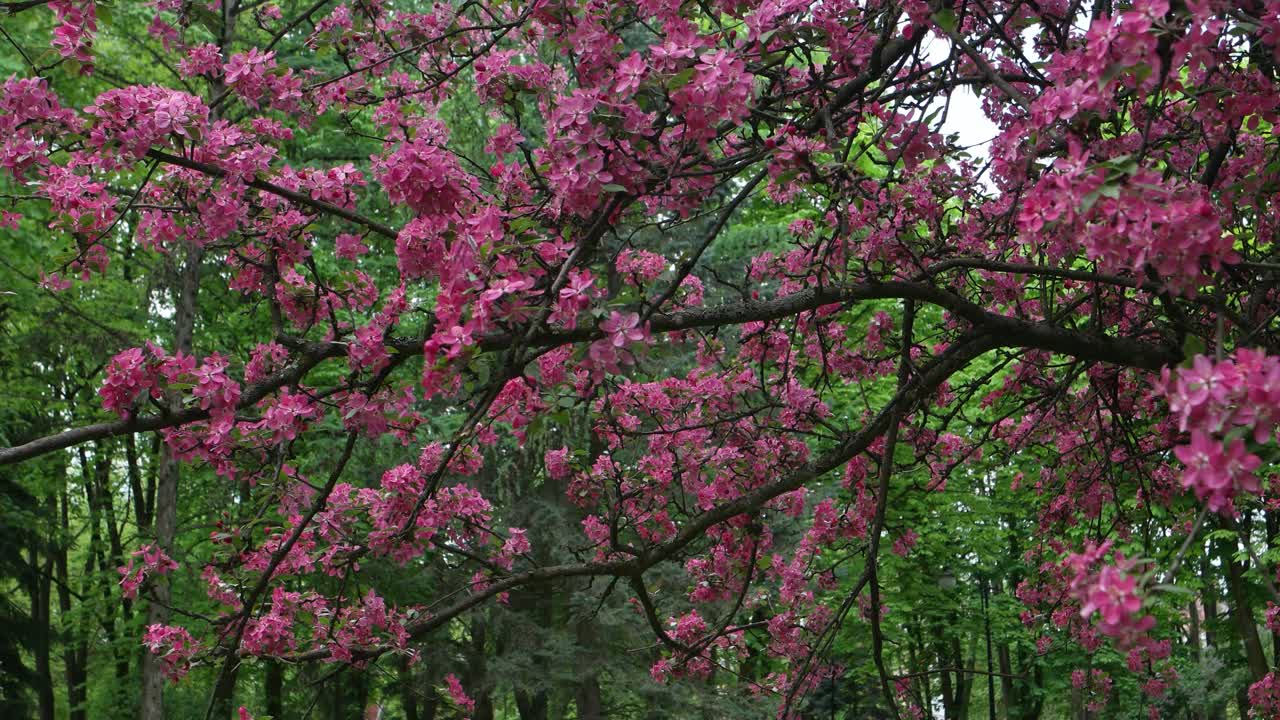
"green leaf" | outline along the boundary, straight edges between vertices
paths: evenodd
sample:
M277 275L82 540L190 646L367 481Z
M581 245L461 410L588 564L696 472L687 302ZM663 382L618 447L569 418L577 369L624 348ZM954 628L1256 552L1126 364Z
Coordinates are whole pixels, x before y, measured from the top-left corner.
M955 32L957 28L957 19L954 11L949 8L945 8L935 13L932 17L934 23L945 31L949 33Z
M1193 335L1188 335L1184 340L1182 346L1183 360L1181 367L1188 368L1192 366L1193 361L1196 356L1204 354L1207 349L1203 340L1197 336Z
M694 75L694 68L690 67L674 75L668 85L669 90L676 91L687 85L692 79Z
M202 4L198 3L194 3L189 6L188 11L195 16L196 22L204 27L216 36L221 35L221 17Z
M527 230L537 227L537 221L529 217L521 217L513 220L509 223L509 229L514 234L519 234Z

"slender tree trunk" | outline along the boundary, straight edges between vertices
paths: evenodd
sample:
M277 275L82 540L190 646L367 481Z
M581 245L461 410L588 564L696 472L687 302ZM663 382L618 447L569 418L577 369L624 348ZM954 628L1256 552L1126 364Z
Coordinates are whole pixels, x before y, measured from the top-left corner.
M1219 557L1227 570L1228 588L1231 606L1231 614L1244 647L1252 683L1260 680L1268 673L1268 667L1247 593L1244 576L1247 567L1242 563L1236 562L1233 556L1235 543L1230 545L1222 544Z
M581 678L575 690L574 698L578 720L601 720L603 716L603 706L601 690L595 664L592 658L597 644L597 634L595 625L586 617L578 620L574 630L578 651L574 660ZM603 454L606 448L601 438L588 427L586 431L589 455L593 463ZM610 291L615 292L611 279Z
M603 716L603 705L598 678L594 674L580 683L576 690L575 699L579 720L601 720Z
M589 667L589 659L596 644L596 630L593 624L584 618L577 625L575 633L579 649L579 669L582 679L576 688L575 697L579 720L603 720L603 702L597 673L593 667ZM588 660L587 664L581 661Z
M1007 643L998 643L997 648L997 658L1000 675L1000 699L998 705L998 716L1004 720L1011 720L1015 717L1014 708L1019 705L1014 683L1010 649Z
M154 513L154 532L156 543L165 553L172 555L176 530L178 486L180 478L179 464L167 445L161 444ZM199 287L200 269L203 253L199 247L188 247L186 259L180 271L175 290L175 352L191 353L196 300ZM163 720L165 716L163 701L164 675L159 659L147 652L142 661L142 689L141 720ZM168 624L171 595L168 583L162 580L151 585L154 600L148 606L147 625ZM171 396L168 403L176 410L179 399Z
M401 698L401 702L404 712L404 720L419 720L418 704L418 689L414 681L413 671L407 658L402 658L399 664L397 682Z
M1269 550L1275 550L1280 544L1280 513L1273 510L1265 510L1265 522L1267 534L1267 546ZM1272 656L1275 663L1280 665L1280 630L1272 630L1271 637L1273 651ZM1276 567L1273 565L1265 570L1271 577L1275 577Z
M960 672L961 668L971 671L976 667L976 651L978 636L974 634L970 636L967 658L962 657L960 640L958 637L954 638L952 647L955 665L957 669L957 692L956 713L958 720L964 720L968 717L968 713L975 676L974 672Z
M63 637L64 674L67 691L70 720L86 720L85 697L86 683L84 659L88 649L82 645L82 633L72 619L73 606L69 581L67 544L71 535L69 523L69 501L64 474L60 482L60 524L62 537L54 552L54 559L57 578L57 592L59 600L59 623Z
M136 437L132 434L128 434L125 439L127 474L134 508L135 520L138 528L149 528L151 524L148 490L144 490L142 476L136 444Z
M1214 572L1207 553L1201 558L1200 567L1200 572L1204 585L1203 597L1204 605L1204 630L1207 649L1214 650L1217 646L1217 632L1219 596L1218 587L1218 575ZM1211 710L1210 719L1215 720L1222 720L1225 716L1225 707L1219 706Z
M41 562L39 543L33 540L29 549L30 565L32 569L29 584L29 593L31 600L31 614L34 627L32 652L34 657L38 714L39 720L55 720L55 701L52 676L50 651L51 645L51 589L52 555L46 551L43 568Z
M161 461L156 502L155 535L157 545L167 553L172 551L176 525L178 471L177 462L165 447ZM151 653L144 653L142 657L142 687L141 720L164 720L163 691L165 680L159 659ZM153 601L148 604L146 620L147 625L168 624L171 595L168 584L162 580L149 586Z
M955 708L955 694L953 689L952 676L949 669L951 666L946 653L940 645L937 654L940 670L940 678L943 708L945 720L952 720L956 719Z
M1188 605L1189 628L1188 632L1189 636L1188 638L1194 659L1199 663L1202 659L1201 632L1200 616L1198 604L1199 600L1194 598Z
M548 697L545 689L530 693L522 689L516 689L514 695L518 713L521 720L547 720L548 714Z
M488 629L486 619L482 613L477 613L470 621L471 643L468 651L466 679L464 686L476 703L475 710L471 716L472 720L494 720L494 709L492 701L492 691L487 674L486 654Z
M283 720L284 716L283 690L284 680L284 668L280 662L273 660L266 661L264 684L266 700L266 712L274 720Z
M328 696L325 706L325 717L331 720L348 720L344 712L346 703L346 688L349 678L344 677L348 673L339 673L330 678L325 684L324 688L327 692Z
M97 443L95 454L98 458L95 474L97 484L96 493L104 515L103 520L107 528L110 551L109 558L104 558L101 568L104 577L113 578L116 569L124 564L124 554L121 530L117 523L111 483L111 457L103 443ZM118 682L123 686L129 675L131 652L117 642L118 635L115 621L114 582L104 582L103 592L107 602L106 628L115 656L115 674ZM121 624L127 628L132 615L132 601L123 599L119 603Z

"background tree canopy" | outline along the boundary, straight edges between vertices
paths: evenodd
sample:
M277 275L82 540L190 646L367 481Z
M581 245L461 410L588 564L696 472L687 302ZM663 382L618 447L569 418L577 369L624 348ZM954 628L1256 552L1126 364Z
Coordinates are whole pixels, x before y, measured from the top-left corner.
M1280 212L1280 2L1200 0L638 0L0 0L0 13L0 399L0 715L18 718L520 718L946 718L1280 718L1280 449ZM995 138L976 138L954 118L972 97Z

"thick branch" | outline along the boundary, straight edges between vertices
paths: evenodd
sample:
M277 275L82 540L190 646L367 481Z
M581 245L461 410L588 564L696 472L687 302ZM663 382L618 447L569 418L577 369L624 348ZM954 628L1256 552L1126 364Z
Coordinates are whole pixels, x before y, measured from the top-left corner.
M676 556L692 543L705 536L709 529L736 516L755 511L774 498L798 488L840 467L864 451L887 430L893 417L909 415L910 410L971 361L997 346L993 339L984 333L975 333L954 344L896 394L870 422L832 450L776 482L756 489L695 518L670 540L630 559L542 567L494 580L481 591L470 594L437 612L410 623L407 628L411 636L419 637L443 626L454 618L499 594L522 586L573 577L596 576L635 577L658 564ZM321 648L288 658L294 661L312 661L327 658L330 650ZM363 658L384 653L388 648L373 648L357 654Z
M196 406L174 413L131 418L85 426L35 440L15 447L0 449L0 466L18 462L94 440L158 430L208 419L210 413ZM345 346L335 343L320 343L307 347L296 363L247 388L240 398L239 408L248 408L280 387L297 382L324 359L341 355L345 352Z
M394 239L399 234L396 229L347 209L324 201L314 199L310 195L288 189L270 182L255 177L246 180L245 184L249 187L272 194L298 204L306 206L323 213L335 216L365 227L383 236ZM221 178L227 175L226 171L214 165L193 160L153 149L148 151L148 157L173 165L193 170L209 176Z
M995 314L944 289L923 283L893 282L864 284L840 288L811 288L770 300L756 300L687 310L653 317L650 331L660 333L782 319L827 305L878 299L909 299L940 306L990 334L996 346L1038 349L1086 360L1154 371L1182 360L1179 349L1128 338L1099 335ZM177 413L109 422L73 429L12 448L0 449L0 465L10 464L93 440L166 428L207 419L209 412L196 407ZM323 359L342 356L347 351L344 342L308 344L297 364L246 390L238 407L249 407L283 385L298 381ZM577 330L533 335L530 346L549 347L594 340L605 336L598 328L586 327ZM479 338L479 348L487 352L509 348L515 339L511 333L495 333ZM394 340L389 345L403 355L419 355L423 348L418 340Z

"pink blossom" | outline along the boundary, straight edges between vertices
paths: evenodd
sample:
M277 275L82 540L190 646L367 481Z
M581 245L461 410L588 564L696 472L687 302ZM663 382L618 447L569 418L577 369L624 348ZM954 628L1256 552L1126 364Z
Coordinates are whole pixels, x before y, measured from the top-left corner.
M571 471L569 464L569 458L570 450L566 446L558 449L545 451L544 460L549 476L555 480L562 480L568 477Z
M448 692L453 703L457 707L467 714L474 712L475 708L475 701L465 693L459 680L454 674L450 673L445 676L445 680Z
M185 628L158 624L148 625L142 641L147 650L158 657L166 676L175 682L184 677L190 668L192 658L201 648Z

